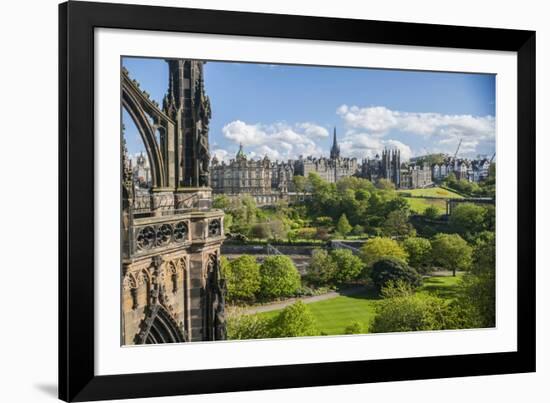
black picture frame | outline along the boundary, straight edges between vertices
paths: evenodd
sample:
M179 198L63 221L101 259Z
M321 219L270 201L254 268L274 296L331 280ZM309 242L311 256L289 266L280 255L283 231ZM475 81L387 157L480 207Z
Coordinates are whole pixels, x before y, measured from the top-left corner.
M59 334L59 398L66 401L83 401L330 385L529 372L535 371L535 34L531 31L314 17L84 2L70 2L59 5ZM508 51L517 52L518 228L517 295L518 351L513 352L290 365L97 376L94 372L94 28L108 28L281 38Z

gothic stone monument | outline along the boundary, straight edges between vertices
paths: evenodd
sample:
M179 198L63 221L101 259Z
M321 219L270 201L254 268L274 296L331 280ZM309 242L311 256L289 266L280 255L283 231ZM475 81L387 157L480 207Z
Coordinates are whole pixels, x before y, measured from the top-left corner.
M137 188L125 147L123 147L122 206L122 235L123 243L121 283L122 301L122 345L215 340L222 340L226 338L224 311L226 288L220 273L220 247L224 239L223 212L212 208L209 168L208 124L211 116L210 102L205 93L203 78L203 62L179 59L167 60L169 67L169 83L162 107L152 100L123 67L121 76L122 105L135 123L144 144L150 166L151 187L147 189Z

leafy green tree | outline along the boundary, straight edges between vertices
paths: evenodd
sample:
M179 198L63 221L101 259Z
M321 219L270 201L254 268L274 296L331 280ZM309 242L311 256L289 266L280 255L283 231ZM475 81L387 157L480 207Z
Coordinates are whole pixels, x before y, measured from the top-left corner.
M383 205L386 217L393 211L397 210L403 212L408 218L410 211L410 206L408 202L405 198L401 197L397 197L397 195L393 191L389 198L383 201Z
M392 210L388 215L383 227L384 233L389 236L406 236L414 232L414 227L410 224L408 214L406 211L400 210Z
M227 210L230 208L231 204L231 200L228 196L224 195L219 195L214 198L212 205L213 207L218 209Z
M320 216L315 219L315 222L317 226L327 227L331 227L333 225L333 221L332 217L328 216Z
M447 175L447 176L444 180L444 182L447 186L452 187L457 183L457 179L455 174L454 173L454 171Z
M495 275L495 233L487 232L482 234L476 241L473 256L473 266L471 272L463 276L459 285L458 296L452 307L455 312L456 328L486 328L495 326L495 290L496 286Z
M265 298L275 298L295 295L301 286L301 278L299 273L292 261L289 257L280 255L266 257L260 268L260 294Z
M248 196L232 201L232 205L230 211L233 216L232 230L245 235L249 235L251 227L257 220L258 209L253 198Z
M225 233L226 232L231 232L233 223L233 215L230 213L226 212L224 215L224 219L223 224Z
M339 219L336 228L337 232L341 234L345 237L352 229L352 227L349 222L346 216L346 214L342 214Z
M275 239L281 239L286 238L289 231L288 227L283 220L279 219L273 219L269 221L269 228L270 236Z
M306 178L300 175L296 175L294 176L293 177L293 182L295 190L298 193L304 193L306 190L306 182L307 184Z
M403 295L390 298L386 298L380 301L377 308L377 314L369 329L372 333L402 332L426 330L439 330L448 328L448 308L445 300L434 296L416 293L418 294Z
M388 284L394 284L399 281L407 284L413 287L418 287L421 283L421 277L415 269L407 265L405 261L393 258L384 258L374 263L369 274L374 286L380 291Z
M254 257L250 255L241 255L240 257L228 263L223 264L224 273L227 283L228 301L250 300L254 298L255 294L260 290L260 269Z
M454 328L487 328L495 326L495 277L487 274L477 275L467 273L460 281L456 299L451 305L453 313Z
M434 264L452 271L454 276L456 276L456 270L470 270L472 263L472 249L464 239L459 234L437 234L433 239L431 243L432 247L432 260Z
M485 218L487 211L484 207L471 203L461 203L454 208L449 218L449 224L453 230L463 236L469 236L485 229Z
M472 273L476 274L476 275L485 273L494 274L496 261L495 237L495 233L490 231L485 231L480 233L475 241L473 252L473 258Z
M319 286L320 285L326 285L331 283L337 268L337 267L335 262L326 250L322 249L314 249L307 270L306 278L309 283Z
M229 268L230 263L226 256L221 256L220 261L220 267L222 275L227 280L228 270L230 270L230 266Z
M360 235L364 234L365 230L363 226L358 224L354 226L351 232L354 235Z
M262 222L260 223L256 223L252 225L250 229L249 234L252 238L263 239L267 239L269 238L271 234L270 229L268 225L268 223Z
M273 322L272 335L274 337L289 337L314 336L319 334L316 324L315 319L310 310L302 301L298 301L293 304L283 309Z
M395 186L390 180L384 179L380 179L376 182L376 186L378 189L385 190L395 190Z
M236 340L257 339L268 338L272 337L272 321L274 320L255 314L251 315L243 314L239 312L234 312L236 313L229 314L227 318L227 338L230 340Z
M408 255L408 261L410 265L418 270L420 269L425 270L431 263L432 253L432 247L430 241L427 239L419 237L409 237L403 241L402 245Z
M433 220L438 219L440 215L439 210L434 206L428 206L424 211L423 215L427 218Z
M333 273L332 280L335 284L342 284L347 283L356 279L361 275L364 265L360 258L354 255L351 250L345 249L335 249L330 254L331 257L335 264L336 269Z
M374 263L379 260L386 257L391 257L407 261L408 255L404 249L399 245L397 241L384 237L376 237L368 240L361 248L361 257L366 266L369 267Z
M484 206L485 210L485 214L484 227L487 231L491 231L493 232L495 231L496 215L495 205L486 205L488 206Z
M364 333L363 325L358 321L352 321L350 324L345 327L344 333L347 334L360 334Z
M315 238L323 241L327 241L330 237L330 235L327 228L323 227L318 227L315 232Z

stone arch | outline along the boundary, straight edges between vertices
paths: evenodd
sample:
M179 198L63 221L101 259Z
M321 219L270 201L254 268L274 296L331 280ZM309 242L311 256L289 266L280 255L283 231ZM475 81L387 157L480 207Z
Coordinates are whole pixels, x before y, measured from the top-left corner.
M139 132L147 153L151 170L151 174L153 187L160 187L164 186L165 180L163 165L163 160L159 145L156 140L155 129L151 124L144 109L142 108L133 88L131 85L126 85L122 84L122 106L126 110L136 126Z
M136 344L150 344L175 343L186 342L186 337L176 322L171 316L169 312L161 305L154 305L150 310L143 322L141 332L136 337Z
M175 122L162 111L157 103L150 99L148 94L140 90L138 84L130 79L127 70L123 69L121 83L122 91L121 102L124 109L126 110L136 126L144 144L149 161L151 172L153 187L158 188L166 187L170 185L174 185L174 167L170 167L175 163L175 151L174 144Z

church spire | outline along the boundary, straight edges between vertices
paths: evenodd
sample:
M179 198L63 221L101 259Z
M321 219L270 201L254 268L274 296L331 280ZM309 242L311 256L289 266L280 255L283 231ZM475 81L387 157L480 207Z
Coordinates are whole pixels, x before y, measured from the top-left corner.
M239 160L246 159L246 154L244 152L243 148L243 144L241 143L240 142L239 149L236 155L236 159Z
M340 156L340 148L337 142L336 127L334 127L333 136L333 143L330 152L330 158L333 159L338 159Z

